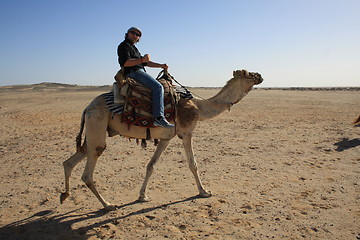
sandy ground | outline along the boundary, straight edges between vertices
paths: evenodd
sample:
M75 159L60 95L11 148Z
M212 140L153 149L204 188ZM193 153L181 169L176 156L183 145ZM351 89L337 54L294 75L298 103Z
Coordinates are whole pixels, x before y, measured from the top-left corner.
M230 111L226 112L214 119L199 123L194 135L194 149L203 183L214 195L210 198L196 198L197 190L179 139L175 137L163 155L149 184L148 193L153 201L145 203L137 203L138 194L145 172L145 167L155 149L151 143L145 151L133 141L120 137L108 138L106 150L99 160L95 172L95 179L99 190L107 200L120 206L116 211L107 212L80 179L85 162L81 162L75 169L71 178L71 196L60 206L59 194L65 188L62 162L73 154L82 110L94 97L105 91L101 90L40 86L28 90L0 89L0 159L1 163L0 214L0 239L360 239L360 127L351 125L352 120L360 114L360 91L316 91L254 90ZM194 92L206 97L214 95L218 89L199 89Z

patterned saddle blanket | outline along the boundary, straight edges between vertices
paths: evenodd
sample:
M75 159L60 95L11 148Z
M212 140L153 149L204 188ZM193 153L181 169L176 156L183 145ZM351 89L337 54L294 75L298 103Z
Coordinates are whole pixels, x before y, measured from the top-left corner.
M130 78L128 78L125 83L120 90L120 94L123 98L123 103L119 104L114 103L114 93L112 92L106 93L102 95L105 99L110 111L114 114L122 114L121 121L126 122L129 126L132 125L144 127L149 128L155 127L153 124L154 120L152 114L152 107L151 90L141 84ZM167 120L171 121L175 120L176 116L176 112L175 107L178 100L178 95L175 91L174 87L172 84L171 79L168 79L164 73L160 79L158 76L158 81L163 85L164 89L164 114Z

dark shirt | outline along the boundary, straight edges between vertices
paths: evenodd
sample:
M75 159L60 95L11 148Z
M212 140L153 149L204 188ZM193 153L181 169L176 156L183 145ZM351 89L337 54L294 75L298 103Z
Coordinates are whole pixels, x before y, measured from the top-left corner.
M118 61L120 65L120 66L125 68L124 69L124 74L126 75L133 71L136 71L140 69L144 69L144 65L146 65L145 63L136 65L131 67L124 67L125 63L129 59L137 59L142 57L138 49L131 42L126 39L124 41L120 43L117 49Z

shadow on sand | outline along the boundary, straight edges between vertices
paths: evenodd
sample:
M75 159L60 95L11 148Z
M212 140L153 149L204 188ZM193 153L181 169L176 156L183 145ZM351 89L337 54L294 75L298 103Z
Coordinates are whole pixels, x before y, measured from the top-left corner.
M112 218L108 218L77 229L73 229L72 225L81 222L91 219L96 219L109 213L110 212L103 209L97 211L79 214L76 214L81 208L62 214L57 214L51 210L47 210L39 212L27 218L11 223L0 228L0 239L25 239L29 240L34 239L87 239L94 235L87 232L90 230L108 223L115 223L119 220L128 218L132 216L144 214L160 209L164 209L170 206L200 198L201 197L196 196L188 198L153 207L145 208L135 211L123 216L119 216ZM135 201L116 207L118 209L140 203L141 202Z
M348 138L344 138L341 140L333 145L338 147L335 149L337 152L341 152L348 149L356 147L360 145L360 139L358 138L357 138L350 140Z

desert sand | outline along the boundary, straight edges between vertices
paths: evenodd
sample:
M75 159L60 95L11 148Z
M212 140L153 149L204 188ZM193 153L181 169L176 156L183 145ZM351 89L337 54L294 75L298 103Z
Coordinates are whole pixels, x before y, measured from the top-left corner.
M71 196L61 205L59 201L60 192L64 190L64 177L62 163L75 152L75 138L78 132L82 110L96 96L107 91L108 87L98 88L45 84L27 86L0 87L0 159L1 163L0 214L0 239L263 239L360 239L360 127L350 124L360 113L360 90L319 89L315 91L255 89L230 110L211 120L199 122L194 134L194 150L204 186L214 194L209 198L196 198L198 192L179 139L174 138L162 156L149 183L148 193L153 201L145 203L136 202L147 164L156 149L150 142L146 150L137 145L136 141L117 136L107 139L107 149L99 159L94 177L99 190L108 201L119 206L118 210L107 212L81 180L85 160L74 169L71 179ZM205 97L213 96L219 89L194 89L195 93Z

